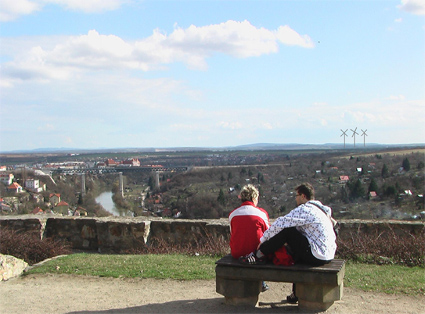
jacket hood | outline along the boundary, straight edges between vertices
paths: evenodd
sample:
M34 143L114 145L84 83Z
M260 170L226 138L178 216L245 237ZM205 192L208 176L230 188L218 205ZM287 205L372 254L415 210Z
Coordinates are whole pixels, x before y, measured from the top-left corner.
M312 206L317 206L321 208L323 210L329 215L331 216L332 214L332 209L330 207L323 204L320 201L316 200L311 200L306 203L306 204L310 204L308 203L315 204Z

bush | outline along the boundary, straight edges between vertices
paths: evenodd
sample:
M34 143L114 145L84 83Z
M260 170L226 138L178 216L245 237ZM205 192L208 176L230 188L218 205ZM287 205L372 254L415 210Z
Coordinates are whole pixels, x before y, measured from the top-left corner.
M0 252L6 255L10 255L23 260L30 265L32 265L52 257L65 254L69 254L72 252L70 246L60 241L56 241L49 238L41 239L38 233L32 232L19 232L6 227L0 229Z
M337 240L338 247L336 257L348 260L376 264L397 264L407 266L416 266L425 267L425 230L416 235L405 232L397 233L390 228L387 232L363 234L353 232ZM41 240L35 232L19 232L3 227L0 231L0 253L10 255L24 260L31 265L55 256L72 253L70 246L65 243L47 238ZM180 245L167 243L164 239L156 238L152 239L149 245L140 242L139 247L121 252L123 254L178 254L212 256L223 256L230 253L229 243L227 239L221 238L217 239L208 234L197 242Z
M204 256L222 256L226 255L230 253L229 241L223 238L217 239L207 233L206 237L200 240L193 243L187 243L183 245L175 244L171 244L167 243L164 239L158 238L152 238L149 245L142 244L137 248L128 250L122 253L131 254L177 254L196 255L198 254Z
M361 233L363 234L353 233L349 234L349 236L345 235L343 239L338 239L337 244L338 244L337 255L339 258L356 261L377 264L397 264L407 266L418 266L425 267L425 230L416 236L405 231L399 234L395 233L391 228L388 231L379 233L377 232L369 234Z

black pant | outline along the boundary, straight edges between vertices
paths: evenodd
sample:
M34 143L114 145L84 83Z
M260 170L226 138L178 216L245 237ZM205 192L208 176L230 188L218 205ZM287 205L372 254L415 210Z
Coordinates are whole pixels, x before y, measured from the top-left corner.
M320 266L325 264L329 262L329 261L320 260L313 256L310 245L306 237L299 232L294 226L290 228L285 228L277 234L268 240L261 244L259 249L263 254L268 255L273 253L283 246L286 243L289 247L288 252L292 257L295 263L300 263L307 264L313 266Z
M268 255L273 253L283 246L286 243L289 248L287 246L287 251L292 257L295 263L300 263L307 264L313 266L321 266L326 264L331 261L320 260L313 256L310 245L306 237L299 232L294 226L290 228L285 228L277 234L260 245L259 249L263 254ZM294 283L292 289L295 296L296 294L296 284Z

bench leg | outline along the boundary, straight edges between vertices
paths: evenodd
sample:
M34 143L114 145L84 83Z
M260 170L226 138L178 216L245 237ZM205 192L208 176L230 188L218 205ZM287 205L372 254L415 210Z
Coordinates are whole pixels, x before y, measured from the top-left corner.
M296 290L297 297L299 298L299 308L303 310L313 310L324 311L333 305L334 301L341 300L343 291L343 283L339 286L307 284L297 283Z
M325 311L330 307L332 306L334 302L327 302L323 303L319 302L313 302L299 299L298 304L298 308L303 311L315 311L313 312L320 311Z
M261 289L261 281L236 280L219 277L216 277L216 292L224 296L225 298L225 303L231 305L246 305L255 307L258 303L258 299Z
M234 297L225 297L225 304L227 305L240 306L244 306L255 307L258 303L258 296L255 296L251 297L246 297L242 298Z

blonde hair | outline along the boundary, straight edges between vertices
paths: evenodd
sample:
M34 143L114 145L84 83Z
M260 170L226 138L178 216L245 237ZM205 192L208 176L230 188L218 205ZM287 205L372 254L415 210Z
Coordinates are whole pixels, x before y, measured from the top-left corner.
M242 202L251 201L259 197L259 192L257 188L253 185L251 184L247 184L249 185L245 185L241 190L240 194L240 198Z

